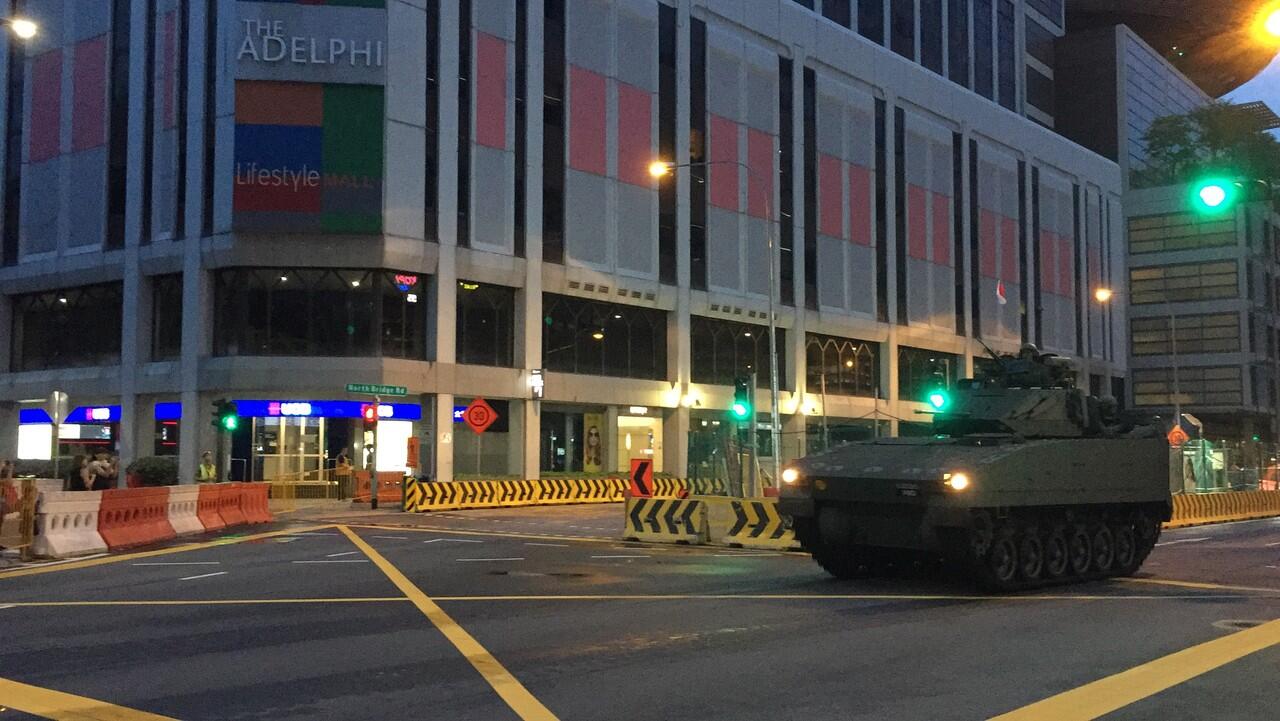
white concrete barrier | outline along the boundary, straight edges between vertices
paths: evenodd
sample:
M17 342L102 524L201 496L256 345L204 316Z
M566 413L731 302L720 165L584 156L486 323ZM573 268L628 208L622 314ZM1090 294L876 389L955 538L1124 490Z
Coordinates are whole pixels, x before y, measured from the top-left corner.
M174 530L179 535L198 533L202 533L206 530L197 515L197 506L199 491L199 486L195 485L169 486L168 519Z
M102 491L82 492L42 491L38 498L35 523L35 536L31 551L37 556L59 558L107 551L107 546L97 530Z

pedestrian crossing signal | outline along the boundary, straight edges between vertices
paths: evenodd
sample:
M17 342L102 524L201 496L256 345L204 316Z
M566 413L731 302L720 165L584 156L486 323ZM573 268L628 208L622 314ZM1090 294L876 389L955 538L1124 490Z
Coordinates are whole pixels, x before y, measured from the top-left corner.
M750 417L752 413L751 380L747 375L735 378L734 400L730 408L732 416L738 420L744 420Z

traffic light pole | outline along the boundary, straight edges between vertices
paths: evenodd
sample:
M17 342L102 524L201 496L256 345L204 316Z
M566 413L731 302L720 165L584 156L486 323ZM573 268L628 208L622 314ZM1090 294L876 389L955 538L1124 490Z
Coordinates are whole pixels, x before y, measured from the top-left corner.
M373 420L372 424L373 430L373 449L370 455L370 480L371 510L378 510L378 473L377 469L378 437L378 433L379 411L381 402L379 396L375 396L373 407Z
M747 425L749 437L748 444L750 456L749 477L749 482L744 488L744 496L753 498L761 496L761 492L759 476L758 447L758 417L753 402ZM753 394L757 386L757 374L753 371L750 376L750 387Z

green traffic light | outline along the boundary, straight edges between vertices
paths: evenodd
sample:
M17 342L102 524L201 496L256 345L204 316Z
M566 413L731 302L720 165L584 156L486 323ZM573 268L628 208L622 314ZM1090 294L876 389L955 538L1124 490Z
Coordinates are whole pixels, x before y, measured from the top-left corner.
M948 404L949 400L948 395L943 391L937 390L930 393L927 400L936 410L941 410Z
M230 432L237 430L238 426L238 416L234 415L225 415L220 419L220 423L223 429Z
M1191 202L1193 207L1201 212L1208 213L1222 212L1234 206L1238 195L1238 188L1231 180L1217 178L1203 180L1193 186Z
M731 411L734 416L739 419L744 419L749 416L751 409L747 404L740 402L735 402L731 407Z

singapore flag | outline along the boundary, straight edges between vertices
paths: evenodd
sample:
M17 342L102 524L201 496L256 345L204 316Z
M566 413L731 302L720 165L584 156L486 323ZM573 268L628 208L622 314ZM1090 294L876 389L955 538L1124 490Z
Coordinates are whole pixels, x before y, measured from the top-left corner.
M996 293L997 299L1000 305L1007 305L1007 298L1004 284L1002 280L997 282Z

